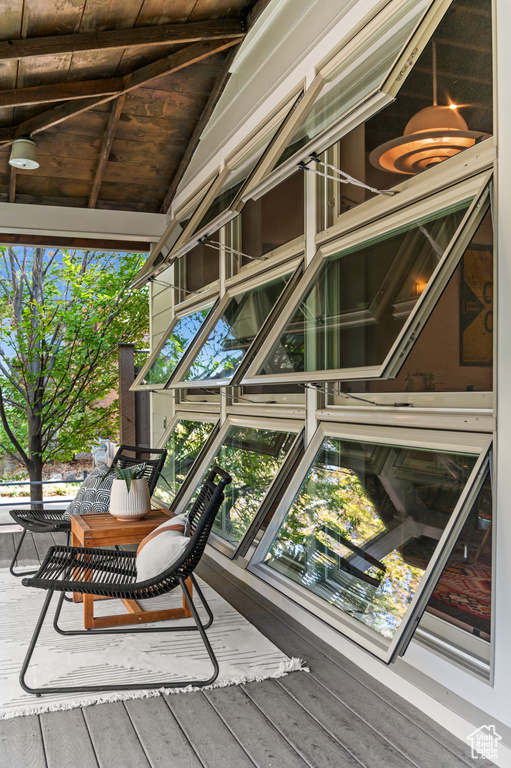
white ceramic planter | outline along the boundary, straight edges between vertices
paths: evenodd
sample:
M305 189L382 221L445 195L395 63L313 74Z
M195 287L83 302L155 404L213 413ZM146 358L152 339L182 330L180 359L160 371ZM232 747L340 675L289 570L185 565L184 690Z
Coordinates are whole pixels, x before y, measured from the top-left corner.
M126 521L142 519L150 510L150 496L147 481L145 478L131 480L131 485L129 493L128 493L125 481L117 478L113 480L111 491L109 511L116 519Z

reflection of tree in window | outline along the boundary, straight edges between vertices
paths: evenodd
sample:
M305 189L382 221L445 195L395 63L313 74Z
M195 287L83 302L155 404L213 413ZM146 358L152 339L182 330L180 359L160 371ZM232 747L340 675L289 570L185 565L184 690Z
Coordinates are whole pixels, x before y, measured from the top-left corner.
M184 378L185 381L196 381L206 379L221 379L231 377L245 356L252 342L273 308L286 284L289 275L274 280L252 290L241 293L231 298Z
M171 434L165 447L168 453L162 472L163 479L160 477L153 495L165 504L170 505L187 475L191 467L214 427L214 422L202 422L187 420L180 420Z
M263 500L296 437L295 433L244 427L231 426L222 444L211 462L211 466L217 464L232 476L232 482L224 491L226 498L215 520L213 531L218 535L233 544L239 543Z
M317 455L269 552L266 563L389 639L393 637L414 595L435 548L448 522L475 461L474 457L389 446L357 443L327 437ZM416 558L417 547L425 554L420 565Z
M191 314L178 320L157 358L144 377L143 384L156 384L166 383L186 350L202 325L209 311L209 307Z

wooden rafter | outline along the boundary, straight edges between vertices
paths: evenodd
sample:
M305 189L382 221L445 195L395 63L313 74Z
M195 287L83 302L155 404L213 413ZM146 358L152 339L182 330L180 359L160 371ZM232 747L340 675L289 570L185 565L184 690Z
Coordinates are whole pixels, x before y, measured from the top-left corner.
M230 67L238 49L234 48L229 55L209 97L194 131L187 145L185 152L173 177L161 207L160 211L165 214L169 208L178 186L191 159L196 149L202 134L217 102L227 83L230 76Z
M83 81L44 85L6 90L0 90L0 108L43 103L57 102L95 96L116 94L123 89L123 77L118 77Z
M98 163L88 203L88 208L95 208L107 163L115 136L116 129L122 112L126 95L124 94L117 99L113 104Z
M62 104L52 109L28 119L14 127L0 128L0 144L9 144L17 138L37 133L91 108L97 105L111 100L157 78L170 74L238 44L239 37L224 40L195 43L152 63L138 69L122 78L122 87L115 93L87 99L79 98L66 104ZM84 83L76 83L77 87Z
M142 46L168 45L189 43L200 41L237 37L244 34L243 22L237 19L225 19L208 21L113 30L1 41L0 46L0 60L11 59L21 59L29 57L71 53L85 51Z
M16 168L12 166L9 166L10 170L9 193L9 202L15 202L16 180Z

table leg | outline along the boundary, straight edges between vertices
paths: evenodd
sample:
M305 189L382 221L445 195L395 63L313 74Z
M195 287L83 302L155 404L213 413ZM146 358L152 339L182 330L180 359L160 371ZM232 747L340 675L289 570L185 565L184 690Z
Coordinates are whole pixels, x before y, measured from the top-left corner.
M143 623L184 618L188 618L193 615L187 604L183 593L183 608L151 610L144 610L136 600L121 598L122 602L127 609L129 613L120 615L113 615L98 617L94 617L94 596L88 595L83 595L84 609L84 625L86 629L95 629L116 626L123 626L131 624ZM193 585L190 578L186 582L190 595L193 597Z

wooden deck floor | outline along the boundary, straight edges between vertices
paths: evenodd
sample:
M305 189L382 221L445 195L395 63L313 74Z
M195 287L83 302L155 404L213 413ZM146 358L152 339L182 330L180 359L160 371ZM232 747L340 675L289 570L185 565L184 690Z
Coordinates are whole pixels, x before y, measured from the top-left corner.
M388 689L380 685L351 662L247 587L234 583L218 565L205 559L198 573L254 625L288 655L306 659L311 673L294 673L280 679L199 692L91 706L85 708L0 721L0 767L5 768L197 768L431 768L474 768L469 748ZM5 568L13 554L16 535L0 534L0 565ZM29 542L25 554L31 562L49 546L51 537L39 536Z

